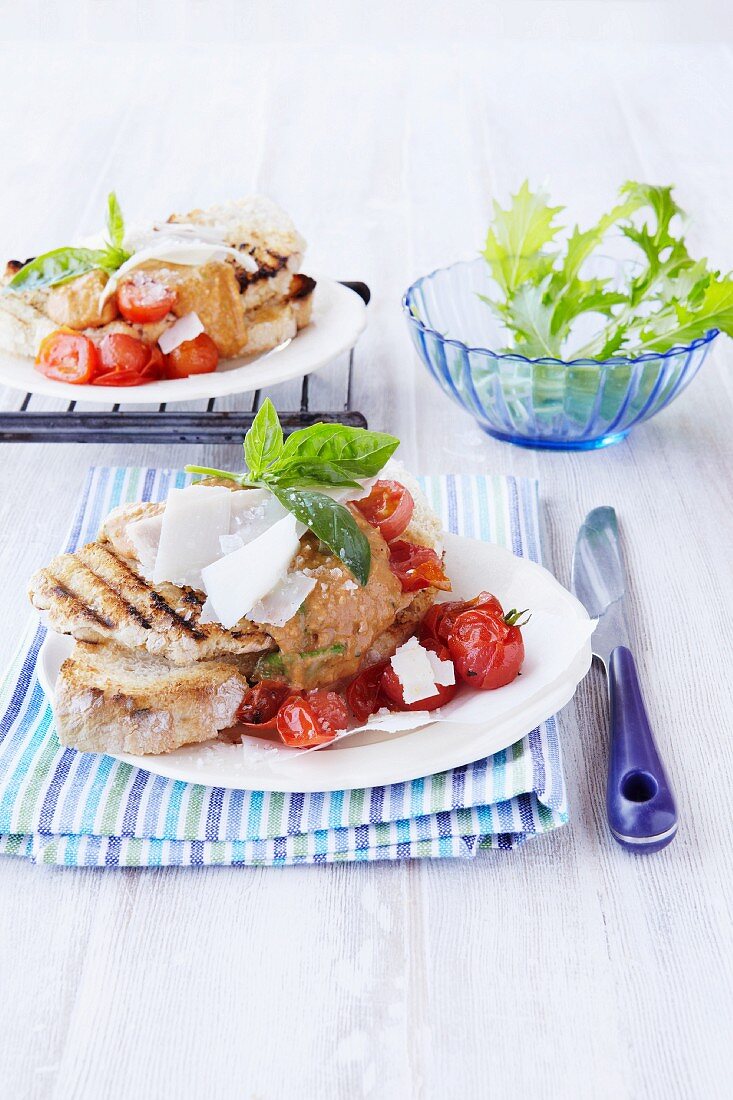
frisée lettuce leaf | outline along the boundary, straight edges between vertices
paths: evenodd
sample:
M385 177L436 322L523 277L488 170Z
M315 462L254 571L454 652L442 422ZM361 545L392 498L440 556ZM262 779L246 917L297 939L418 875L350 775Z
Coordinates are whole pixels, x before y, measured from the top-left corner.
M723 274L691 256L682 233L684 214L673 197L673 188L629 181L621 185L618 203L593 226L582 230L577 224L568 235L556 221L565 208L550 205L547 193L541 190L533 192L525 180L505 210L496 202L482 253L498 291L495 295L479 295L511 336L513 344L504 350L535 358L605 358L615 355L635 356L650 351L663 352L717 330L733 336L733 273ZM612 236L625 239L629 250L621 281L587 272ZM581 344L578 339L578 322L585 314L597 321L595 334L588 339L588 316L585 321L586 334Z

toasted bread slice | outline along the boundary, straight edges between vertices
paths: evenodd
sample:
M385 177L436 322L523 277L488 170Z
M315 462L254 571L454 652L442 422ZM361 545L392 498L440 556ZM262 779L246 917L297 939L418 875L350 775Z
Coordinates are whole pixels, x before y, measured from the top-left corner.
M164 656L174 664L182 666L228 654L260 653L273 647L273 640L257 627L243 620L240 628L228 631L217 623L199 623L203 598L191 589L168 585L152 586L140 576L110 542L96 541L82 547L74 553L60 555L30 579L29 594L33 605L45 613L50 628L88 642L112 642Z
M60 743L85 752L151 754L169 752L183 745L202 742L216 737L219 731L231 727L248 686L244 675L234 664L221 661L203 661L189 668L179 668L164 658L153 656L143 651L132 651L115 643L97 645L78 641L71 656L63 664L57 681L54 711Z
M257 271L250 273L237 267L237 277L241 292L243 310L249 312L269 302L288 298L291 278L298 272L307 243L296 229L289 215L268 198L256 195L215 205L203 210L198 209L185 214L174 214L168 220L172 223L184 223L225 229L226 243L251 255L257 264Z

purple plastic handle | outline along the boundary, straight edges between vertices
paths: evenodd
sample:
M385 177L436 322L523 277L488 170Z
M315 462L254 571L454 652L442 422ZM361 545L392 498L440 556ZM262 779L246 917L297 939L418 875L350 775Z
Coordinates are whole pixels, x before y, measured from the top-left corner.
M642 697L633 655L626 646L619 646L611 652L608 668L610 699L610 729L611 735L607 798L608 821L615 838L621 845L637 852L654 852L668 845L676 835L678 820L675 799L654 739Z

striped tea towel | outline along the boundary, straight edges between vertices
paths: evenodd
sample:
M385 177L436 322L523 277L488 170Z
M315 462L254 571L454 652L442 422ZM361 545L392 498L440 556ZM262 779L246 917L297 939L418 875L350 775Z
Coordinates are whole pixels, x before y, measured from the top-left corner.
M482 761L415 781L367 789L310 794L227 790L165 779L102 755L82 754L58 745L51 710L36 677L36 658L46 630L34 622L0 690L0 852L24 856L36 862L69 866L131 866L313 863L426 856L471 856L486 848L510 849L527 837L553 829L567 821L565 788L555 720L549 720L510 748ZM515 552L539 560L540 546L536 481L512 478L449 475L422 479L423 487L447 527L454 532L500 542ZM122 502L163 499L171 486L184 486L188 479L182 472L167 469L92 468L68 542L69 551L94 537L105 514Z

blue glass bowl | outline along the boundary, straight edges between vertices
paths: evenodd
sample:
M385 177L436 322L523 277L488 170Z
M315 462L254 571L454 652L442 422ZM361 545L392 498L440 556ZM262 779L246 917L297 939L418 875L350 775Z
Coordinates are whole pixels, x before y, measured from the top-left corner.
M477 295L495 293L487 264L480 258L437 270L413 283L404 296L402 305L416 351L444 392L473 416L485 431L496 438L526 446L560 449L593 449L622 440L634 424L646 420L666 406L688 385L701 366L718 331L714 329L688 345L660 353L646 353L635 358L615 357L604 360L580 359L565 361L554 358L529 359L519 354L506 354L489 350L507 342L489 308Z

